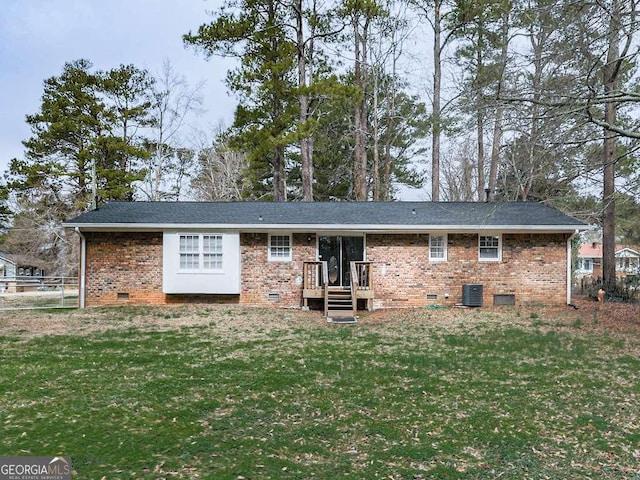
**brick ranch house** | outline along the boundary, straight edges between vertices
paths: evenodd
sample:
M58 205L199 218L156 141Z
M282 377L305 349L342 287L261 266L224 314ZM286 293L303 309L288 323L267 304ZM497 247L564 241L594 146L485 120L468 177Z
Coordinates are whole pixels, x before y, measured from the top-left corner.
M131 304L162 304L194 301L229 302L252 305L273 305L289 308L323 308L328 316L332 310L364 308L415 307L436 303L475 306L499 304L565 304L571 302L571 237L588 226L546 205L530 202L493 203L437 202L111 202L66 222L65 226L79 233L81 245L80 306Z

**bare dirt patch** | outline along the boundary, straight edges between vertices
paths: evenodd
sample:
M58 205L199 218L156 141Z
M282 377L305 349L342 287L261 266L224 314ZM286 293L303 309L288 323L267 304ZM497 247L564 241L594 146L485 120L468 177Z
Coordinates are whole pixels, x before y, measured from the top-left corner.
M317 322L322 324L324 319L316 312L252 308L226 305L195 305L190 306L136 307L121 307L52 311L24 310L4 311L0 320L0 335L15 336L26 338L49 335L88 335L96 333L134 329L141 331L167 331L190 327L215 327L218 334L233 333L237 334L243 332L248 336L253 332L263 333L273 330L285 329L297 325L308 325Z
M288 330L311 327L324 329L352 328L348 326L327 324L321 312L249 307L234 305L207 305L147 307L119 307L53 311L31 310L3 311L0 317L0 335L20 337L24 339L48 335L89 335L95 333L134 329L140 331L167 331L190 327L214 327L217 335L248 339L261 337L275 331L285 334ZM584 331L603 330L622 333L640 330L640 305L611 303L606 303L599 308L597 303L587 298L577 298L573 300L577 309L570 306L550 307L541 306L521 307L443 308L433 307L360 312L356 328L367 326L393 336L406 335L408 327L417 331L445 333L480 332L504 326L570 328L578 326Z
M582 320L596 326L600 326L609 330L614 329L623 331L628 330L638 330L640 327L640 304L607 302L601 305L596 301L585 296L583 297L574 297L573 304L579 308L571 313L570 317Z

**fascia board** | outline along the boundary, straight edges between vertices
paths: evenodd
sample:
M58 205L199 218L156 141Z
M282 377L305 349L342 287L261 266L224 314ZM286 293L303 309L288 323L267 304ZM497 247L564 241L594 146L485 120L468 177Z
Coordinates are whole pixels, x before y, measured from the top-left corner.
M372 233L421 233L438 231L456 233L496 232L515 233L559 233L563 232L570 233L589 228L585 225L489 225L421 225L349 224L218 224L196 224L192 223L182 224L108 223L64 223L63 228L78 228L82 231L102 231L106 232L127 231L155 231L178 230L229 230L247 232L268 232L272 231L301 232L342 232L346 231Z
M17 262L15 262L12 260L6 257L2 256L0 256L0 260L6 264L11 264L9 265L17 266Z

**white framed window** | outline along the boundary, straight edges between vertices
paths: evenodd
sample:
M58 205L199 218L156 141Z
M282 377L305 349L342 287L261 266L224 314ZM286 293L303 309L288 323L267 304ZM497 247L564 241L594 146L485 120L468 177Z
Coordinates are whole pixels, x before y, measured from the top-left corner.
M222 234L186 234L179 236L179 253L180 259L179 266L180 270L193 271L209 271L222 270L223 266Z
M166 231L162 233L162 291L166 294L241 294L240 274L241 270L241 255L240 232L232 230L207 231L203 229L198 231Z
M202 238L203 244L202 251L203 257L202 268L205 270L221 270L223 266L222 260L223 256L222 235L203 235Z
M479 261L501 261L502 256L501 241L501 235L479 235L479 250Z
M292 238L291 234L280 235L271 234L269 235L268 256L268 261L292 261Z
M578 261L578 269L583 271L592 272L593 270L593 259L589 258L579 258Z
M180 235L179 239L180 261L180 270L194 270L199 269L199 252L200 248L199 241L199 235Z
M438 235L429 235L429 261L447 261L447 234Z

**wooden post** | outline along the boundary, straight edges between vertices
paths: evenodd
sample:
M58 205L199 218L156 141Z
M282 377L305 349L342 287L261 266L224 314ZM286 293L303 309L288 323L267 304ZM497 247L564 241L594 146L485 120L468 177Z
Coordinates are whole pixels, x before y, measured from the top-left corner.
M601 310L604 303L604 300L605 292L601 287L598 291L597 295L598 303L598 310Z

